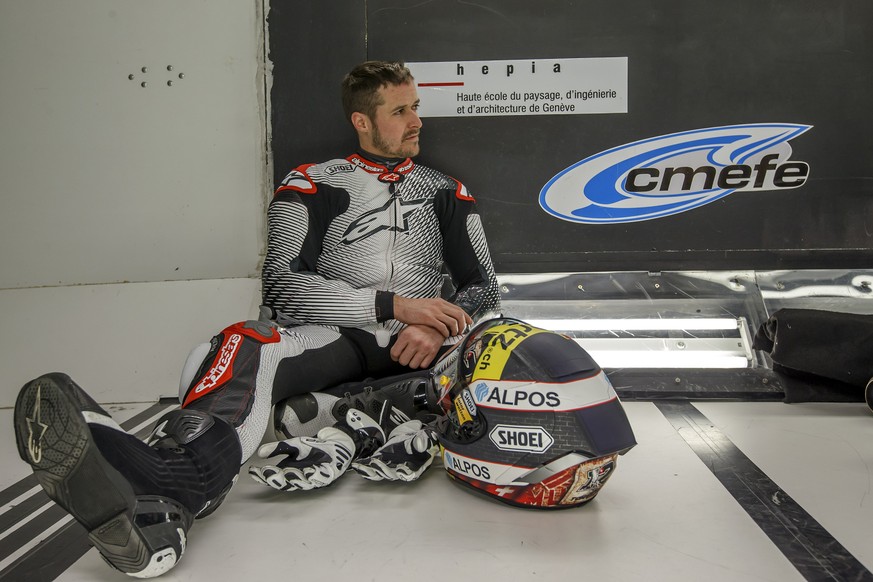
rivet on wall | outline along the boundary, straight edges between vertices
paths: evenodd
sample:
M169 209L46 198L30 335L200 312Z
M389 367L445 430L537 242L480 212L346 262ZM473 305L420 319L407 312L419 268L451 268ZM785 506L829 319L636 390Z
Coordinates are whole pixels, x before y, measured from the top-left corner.
M166 84L170 87L174 86L174 84L175 84L173 79L168 79ZM172 65L167 65L166 69L169 73L174 71L174 66ZM183 79L184 77L184 73L178 73L178 75L176 75L179 79Z
M166 86L172 87L176 84L173 78L166 80ZM148 74L149 70L147 66L141 66L140 69L141 73L145 75ZM181 72L178 73L173 76L181 80L185 78L185 74ZM174 72L175 68L173 65L167 65L166 70L171 73ZM127 78L132 81L136 80L136 74L130 73ZM148 88L148 82L144 80L139 84L143 88Z

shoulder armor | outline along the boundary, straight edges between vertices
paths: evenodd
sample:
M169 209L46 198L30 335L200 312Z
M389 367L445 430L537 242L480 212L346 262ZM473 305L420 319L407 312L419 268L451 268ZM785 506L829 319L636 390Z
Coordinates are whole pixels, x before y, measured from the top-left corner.
M316 164L307 164L298 167L290 172L284 179L276 191L276 194L285 191L291 190L306 194L314 194L318 190L315 184L308 174L308 170Z
M468 191L466 187L459 181L452 178L456 184L455 196L461 200L467 201L474 202L474 198Z

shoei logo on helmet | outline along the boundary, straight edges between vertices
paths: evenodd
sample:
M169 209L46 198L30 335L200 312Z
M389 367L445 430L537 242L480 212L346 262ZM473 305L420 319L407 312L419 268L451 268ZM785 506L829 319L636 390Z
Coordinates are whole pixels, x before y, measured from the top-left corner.
M461 396L466 407L469 413L473 416L477 416L477 408L474 399L469 390L465 389L461 391Z
M554 443L553 437L542 427L530 426L496 425L489 434L490 439L499 450L509 451L542 453L549 449Z
M761 123L715 127L665 135L626 144L591 156L559 172L541 190L539 203L546 212L562 220L590 224L626 223L666 217L708 204L735 192L756 192L797 188L805 184L809 176L809 164L789 161L792 150L788 142L813 127L808 125L777 123Z

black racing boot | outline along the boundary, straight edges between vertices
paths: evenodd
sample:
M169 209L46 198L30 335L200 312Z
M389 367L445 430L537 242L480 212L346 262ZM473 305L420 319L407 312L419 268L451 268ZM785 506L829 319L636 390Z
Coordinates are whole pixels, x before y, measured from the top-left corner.
M38 481L48 495L87 529L90 540L109 564L128 575L143 578L158 576L173 568L185 551L188 530L195 518L211 512L224 497L238 474L241 451L234 429L224 421L196 411L176 410L165 415L156 429L157 447L151 447L121 429L101 407L65 374L52 373L33 380L22 388L15 405L14 424L19 455L31 465Z

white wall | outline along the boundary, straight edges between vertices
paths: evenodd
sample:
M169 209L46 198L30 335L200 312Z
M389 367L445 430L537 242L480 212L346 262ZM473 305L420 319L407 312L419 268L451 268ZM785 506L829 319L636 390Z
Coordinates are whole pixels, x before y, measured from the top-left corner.
M264 237L264 208L269 195L265 119L263 0L88 0L4 0L0 5L0 372L0 406L11 405L22 383L46 371L66 371L103 401L147 401L176 391L179 372L188 349L233 322L255 316L259 298L258 276Z

